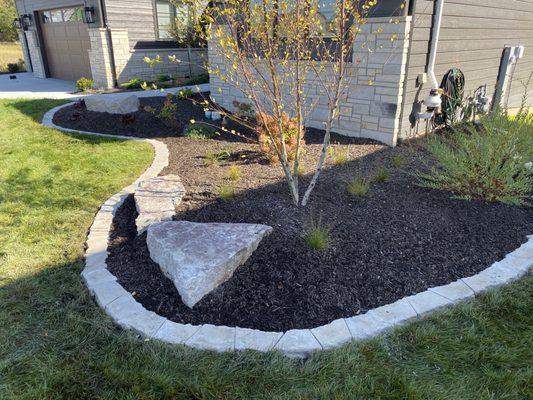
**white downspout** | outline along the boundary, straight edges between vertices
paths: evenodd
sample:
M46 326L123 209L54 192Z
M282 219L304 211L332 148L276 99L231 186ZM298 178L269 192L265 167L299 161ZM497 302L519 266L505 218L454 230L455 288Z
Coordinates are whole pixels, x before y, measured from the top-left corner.
M432 32L432 36L430 48L430 52L428 68L428 74L431 81L432 89L439 89L439 84L436 78L434 68L435 70L435 66L439 39L442 20L443 11L444 5L445 0L437 0L436 8Z

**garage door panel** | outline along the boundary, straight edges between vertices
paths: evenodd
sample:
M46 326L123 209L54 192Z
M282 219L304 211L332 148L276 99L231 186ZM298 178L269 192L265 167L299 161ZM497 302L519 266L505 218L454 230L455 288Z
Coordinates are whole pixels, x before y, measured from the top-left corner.
M88 51L90 50L90 39L87 25L81 21L71 21L65 22L60 19L72 14L71 9L66 9L62 12L55 10L42 12L47 16L53 13L53 17L49 18L44 18L44 22L41 26L43 35L44 46L46 53L50 75L55 78L70 80L78 80L81 76L91 78L90 64Z

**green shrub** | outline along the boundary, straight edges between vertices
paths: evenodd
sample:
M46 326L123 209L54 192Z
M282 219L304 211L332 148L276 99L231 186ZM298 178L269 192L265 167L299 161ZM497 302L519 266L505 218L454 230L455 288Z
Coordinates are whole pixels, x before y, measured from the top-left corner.
M18 62L14 63L8 63L7 66L7 71L10 73L16 73L24 71L24 64L23 60L18 60Z
M235 182L241 179L242 173L240 168L236 165L233 165L228 168L228 177L230 180Z
M229 159L231 155L228 151L215 152L209 151L208 151L205 158L206 158L208 164L213 165L219 164L218 163L218 162Z
M146 82L137 78L134 78L127 82L121 84L120 87L126 89L141 89Z
M373 182L379 183L383 183L387 181L388 180L390 176L389 172L385 167L381 166L377 170L372 178Z
M209 74L201 74L196 76L188 78L188 79L184 81L183 85L186 86L193 85L197 85L207 83L209 82Z
M398 155L394 155L392 159L392 163L393 167L398 168L399 168L404 164L404 160L402 156Z
M347 191L351 194L357 197L362 197L368 194L369 190L369 183L364 179L356 179L349 181L347 184Z
M77 80L76 85L77 90L82 92L86 92L93 89L94 87L94 81L91 79L83 77L81 77L81 78Z
M183 136L193 139L200 140L204 140L213 138L217 133L216 129L210 126L205 125L191 124L183 131Z
M449 191L457 197L513 204L523 204L530 201L533 188L533 173L528 167L533 159L533 117L524 115L513 120L498 114L492 114L481 118L479 126L469 124L455 130L446 136L432 136L428 142L428 148L437 163L426 171L418 174L421 186Z
M321 219L317 221L312 219L309 227L305 233L303 237L306 242L311 249L319 251L325 250L330 244L330 240L331 228L322 224Z
M329 153L335 166L340 166L344 165L348 163L349 159L347 152L342 150L336 149L334 147L330 147L329 149Z
M227 201L233 199L235 196L235 189L233 186L229 185L223 185L219 187L218 192L219 196L222 200Z
M183 100L191 98L195 93L190 89L188 88L180 90L177 94L177 97L181 100Z
M162 74L157 76L157 82L161 83L166 82L174 80L173 79L170 75L166 74Z

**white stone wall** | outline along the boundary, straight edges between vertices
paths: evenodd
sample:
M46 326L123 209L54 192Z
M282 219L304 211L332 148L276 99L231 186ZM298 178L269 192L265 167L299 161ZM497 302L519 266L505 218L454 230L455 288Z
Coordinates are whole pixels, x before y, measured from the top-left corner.
M339 117L334 124L333 131L348 136L374 139L392 146L396 145L399 128L399 122L402 100L402 94L409 44L409 36L411 17L369 18L356 41L345 95L341 104ZM311 77L307 89L310 110L306 125L310 127L323 128L327 113L327 99L319 85ZM233 101L250 103L241 91L212 74L210 80L212 97L222 106L230 110L234 110ZM209 40L209 62L212 69L220 68L223 72L226 67L214 40ZM328 73L324 72L322 78L326 78Z
M28 45L28 51L31 58L34 76L40 78L46 78L46 74L42 57L41 50L38 39L36 31L32 30L24 31L24 34L26 37Z
M112 58L109 40L109 34L106 28L98 28L96 29L89 29L89 34L91 45L91 50L89 50L89 57L91 68L92 78L97 89L106 89L114 87L114 81L112 65Z
M31 72L32 72L32 68L28 48L26 44L26 40L24 31L20 30L18 30L19 43L20 43L22 49L24 62L25 64L26 71Z

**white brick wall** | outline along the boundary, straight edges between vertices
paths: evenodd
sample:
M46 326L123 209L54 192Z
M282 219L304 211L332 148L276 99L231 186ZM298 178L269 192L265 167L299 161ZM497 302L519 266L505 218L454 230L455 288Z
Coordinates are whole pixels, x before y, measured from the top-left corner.
M334 126L333 131L347 136L372 138L392 146L396 145L402 101L402 93L408 50L411 17L395 17L391 18L373 18L368 20L354 45L353 60L345 98L342 103L339 117ZM210 80L212 97L225 108L234 110L233 101L248 102L242 92L212 74ZM321 89L318 85L314 87L307 87L310 103L315 104L306 122L308 127L323 128L327 113L327 102L324 94L318 93ZM209 40L209 60L211 68L225 69L224 60L220 55L214 40ZM309 79L308 86L313 80Z
M46 74L43 61L38 39L36 31L32 30L24 31L27 40L28 46L28 51L31 58L34 76L40 78L46 78Z

